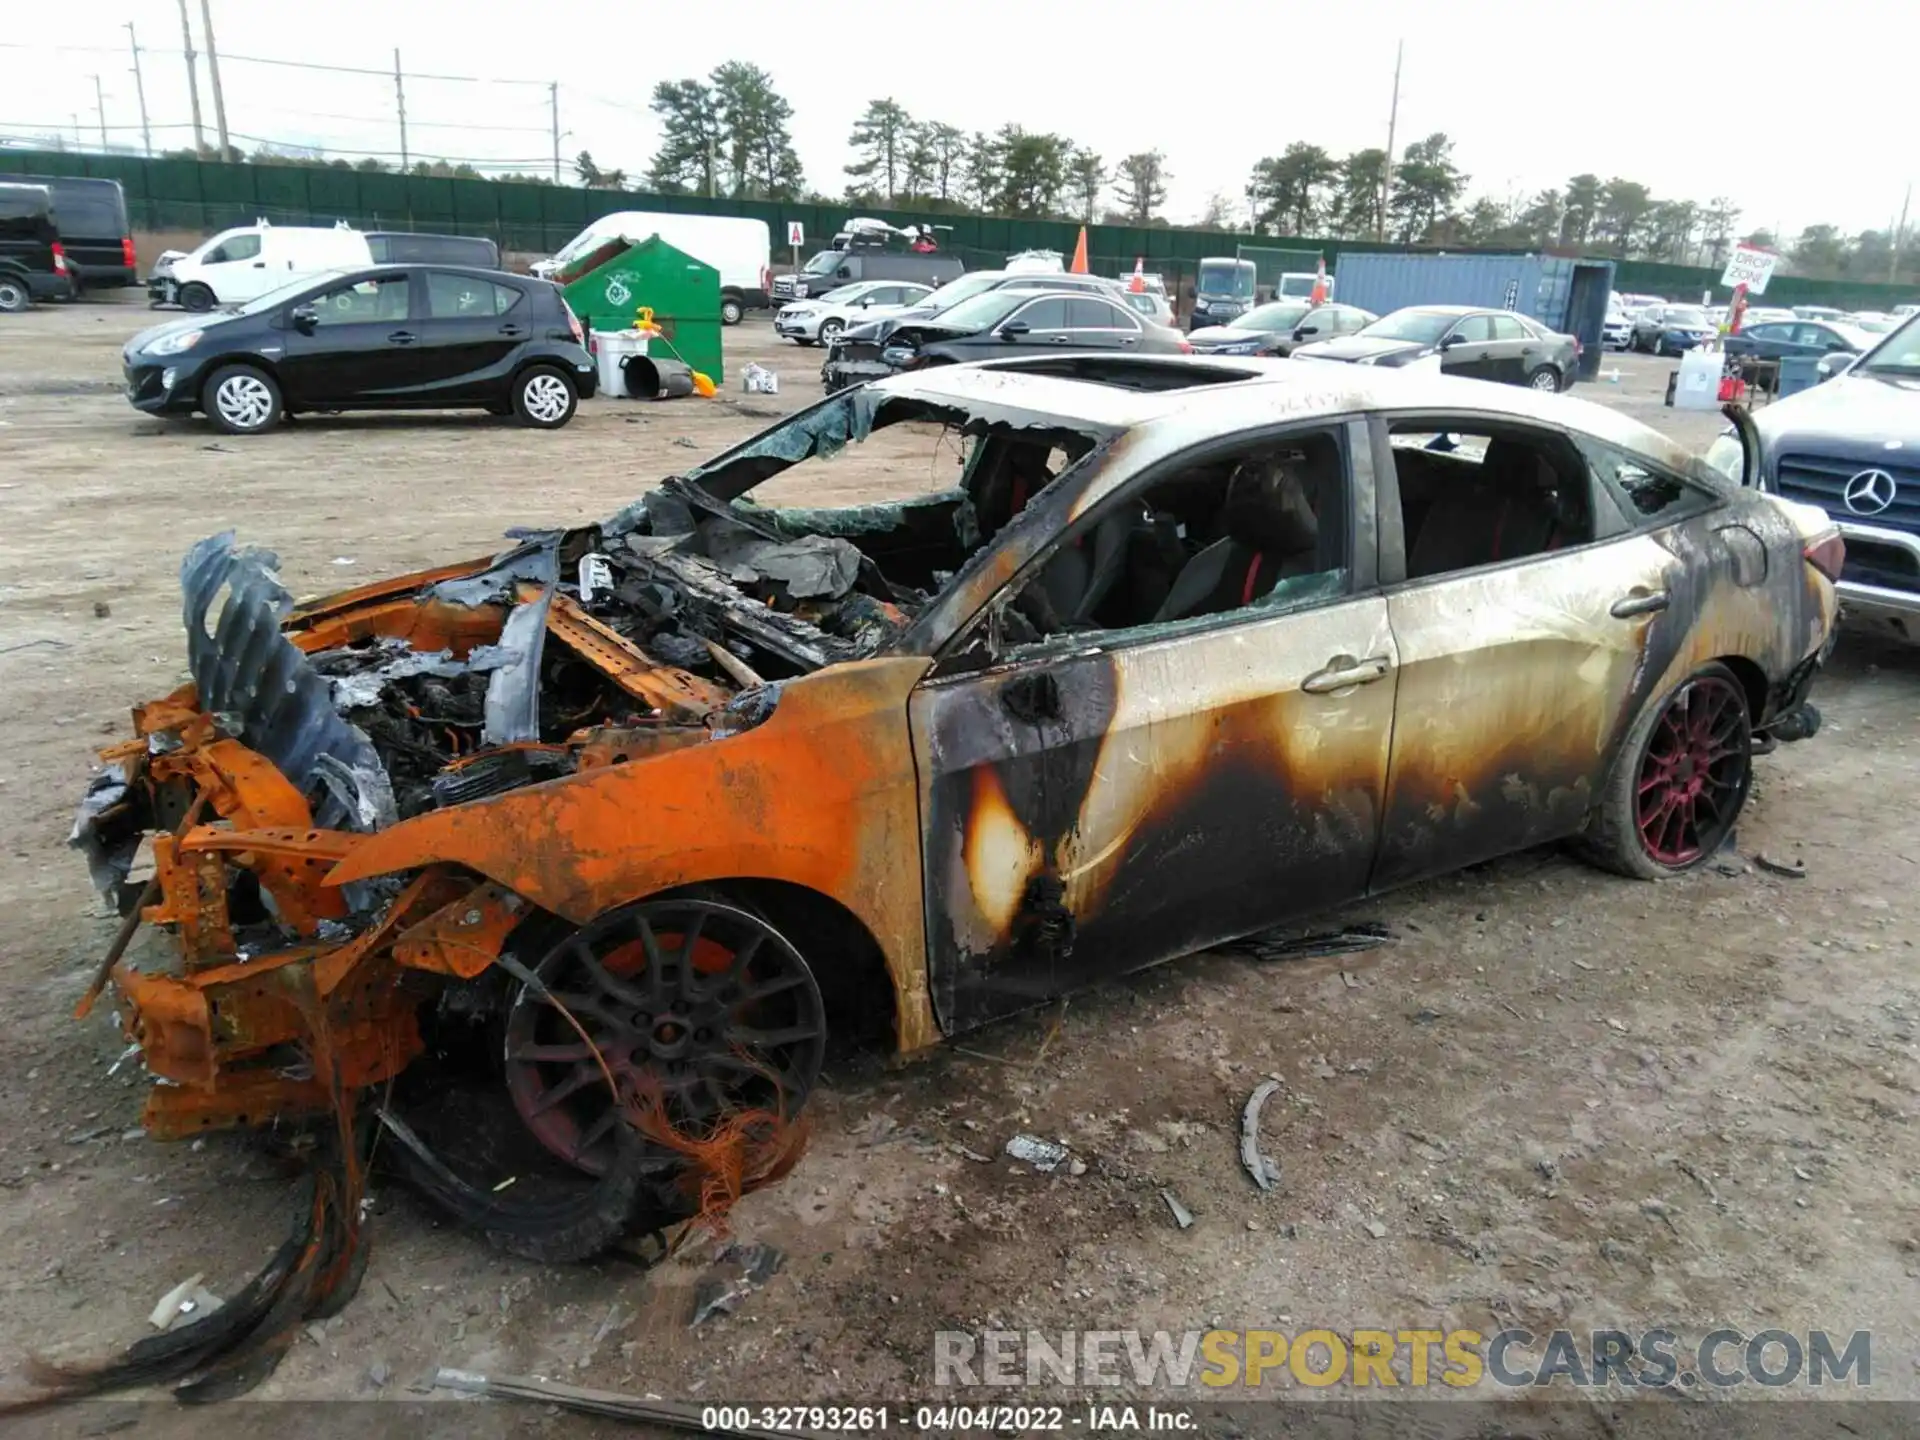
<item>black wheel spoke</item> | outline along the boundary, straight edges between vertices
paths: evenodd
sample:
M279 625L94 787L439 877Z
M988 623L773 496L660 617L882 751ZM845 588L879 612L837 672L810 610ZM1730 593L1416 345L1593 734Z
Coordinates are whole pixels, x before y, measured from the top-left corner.
M780 994L801 988L808 984L808 977L798 974L785 974L769 980L757 986L748 987L742 991L740 998L742 1003L756 1002Z
M532 1104L533 1113L543 1115L593 1082L602 1078L597 1068L584 1066L574 1070L566 1077L539 1094Z
M593 1051L586 1043L577 1041L573 1043L546 1044L532 1043L509 1048L506 1053L507 1059L535 1063L568 1063L591 1060Z
M820 1034L818 1027L805 1023L774 1030L761 1030L750 1027L733 1026L730 1033L733 1039L740 1043L758 1048L769 1049L815 1038Z

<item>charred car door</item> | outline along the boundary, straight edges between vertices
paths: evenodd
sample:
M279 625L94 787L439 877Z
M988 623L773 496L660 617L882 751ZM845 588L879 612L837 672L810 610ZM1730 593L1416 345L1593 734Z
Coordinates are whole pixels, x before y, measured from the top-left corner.
M1646 533L1633 534L1613 498L1598 485L1581 447L1565 433L1507 420L1458 416L1396 417L1378 420L1383 578L1400 669L1385 822L1373 888L1383 888L1575 832L1591 811L1618 741L1647 698L1638 692L1663 669L1650 653L1692 622L1670 578L1679 562Z
M1373 462L1363 423L1328 422L1212 441L1125 478L1035 555L948 649L909 704L922 793L930 993L941 1025L953 1032L1032 1005L1072 988L1248 933L1363 890L1377 841L1391 730L1397 658L1375 576L1371 500Z

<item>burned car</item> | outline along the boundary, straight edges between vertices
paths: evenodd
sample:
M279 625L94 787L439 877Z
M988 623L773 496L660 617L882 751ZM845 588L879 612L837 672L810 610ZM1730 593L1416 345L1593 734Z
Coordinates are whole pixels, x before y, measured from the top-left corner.
M357 1094L390 1122L388 1153L458 1216L525 1254L580 1257L786 1163L743 1137L795 1128L830 1037L877 1023L907 1052L1087 984L1499 853L1570 837L1612 869L1656 879L1702 864L1729 835L1768 733L1797 713L1831 639L1841 546L1822 512L1733 484L1654 432L1599 406L1436 376L1251 360L1060 355L901 376L830 397L585 528L519 533L504 551L293 606L269 556L222 534L196 545L181 568L190 685L134 708L134 737L104 750L73 837L123 912L167 928L179 957L143 968L110 955L116 1013L154 1078L145 1123L159 1137L323 1116ZM854 445L923 444L951 483L899 502L817 510L755 503L756 486Z

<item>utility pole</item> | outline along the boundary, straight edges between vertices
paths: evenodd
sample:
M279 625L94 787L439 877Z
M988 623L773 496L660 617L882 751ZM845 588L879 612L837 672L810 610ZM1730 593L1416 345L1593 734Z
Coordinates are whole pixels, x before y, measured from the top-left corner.
M1912 193L1912 183L1907 184L1899 219L1891 238L1888 284L1897 283L1897 275L1900 256L1907 225Z
M550 82L550 109L551 115L553 180L556 185L561 182L561 161L560 144L561 136L558 107L558 82Z
M409 159L406 120L406 111L400 53L397 46L394 51L394 78L398 115L401 168L402 173L407 172Z
M1396 57L1385 161L1382 180L1380 206L1376 230L1376 241L1384 241L1388 207L1391 199L1393 162L1397 123L1397 114L1404 43L1403 39L1396 44Z
M139 48L133 22L126 22L125 27L129 32L140 117L144 153L148 159L152 156L151 138L145 98Z
M196 158L204 152L205 144L202 117L197 80L196 60L189 19L187 0L178 0L183 34L183 50L187 72Z
M221 161L226 161L230 155L229 136L222 87L218 65L217 49L211 14L211 0L201 0L204 33L214 104Z
M706 164L707 198L712 199L716 193L716 138L710 133L707 138L707 157Z
M104 97L101 79L100 75L96 74L92 76L95 85L97 114L101 146L103 153L108 149L109 144L104 114Z

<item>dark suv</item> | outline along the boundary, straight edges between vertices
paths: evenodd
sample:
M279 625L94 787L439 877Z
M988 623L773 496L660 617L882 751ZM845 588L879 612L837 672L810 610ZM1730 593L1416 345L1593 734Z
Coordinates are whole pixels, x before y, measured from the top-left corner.
M51 197L73 283L73 293L139 285L134 244L123 187L117 180L80 177L25 175L16 178L28 184L45 186Z
M0 312L23 311L36 300L67 297L71 292L71 277L57 225L53 201L45 185L0 183Z
M557 428L571 420L581 396L594 394L596 374L580 325L553 283L531 277L475 268L394 265L338 270L302 279L235 309L166 322L136 335L123 349L123 367L129 403L148 413L181 416L199 412L229 434L267 431L285 414L363 409L484 409L538 428Z

